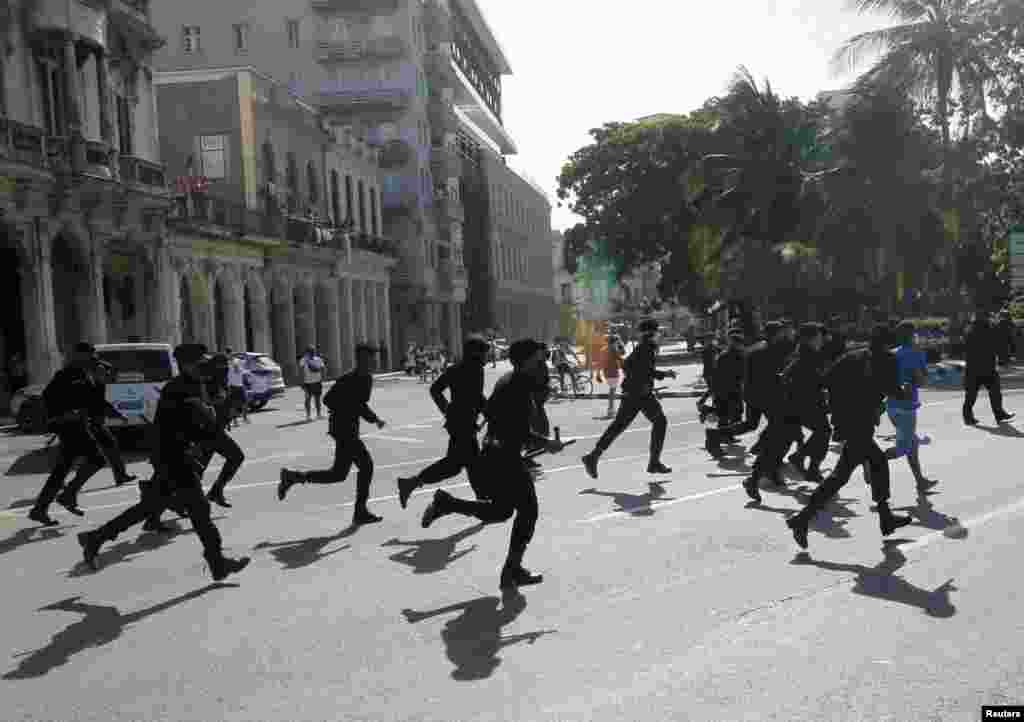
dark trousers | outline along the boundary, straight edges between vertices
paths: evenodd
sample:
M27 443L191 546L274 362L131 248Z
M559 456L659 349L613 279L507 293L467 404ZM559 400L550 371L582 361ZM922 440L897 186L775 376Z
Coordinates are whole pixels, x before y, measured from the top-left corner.
M525 467L520 456L497 452L485 452L480 458L480 468L489 480L488 501L470 501L452 497L446 511L475 518L486 523L497 523L506 521L515 515L505 567L511 569L521 568L525 551L534 534L539 511L537 496L533 477Z
M105 465L106 460L90 428L84 423L76 423L63 426L57 430L59 444L57 462L46 481L36 501L35 508L45 511L61 492L66 477L69 473L76 459L81 458L83 460L71 482L68 483L63 493L71 501L75 501L79 492L86 482Z
M818 468L827 455L829 443L831 439L832 429L823 410L819 411L815 410L788 416L786 422L790 425L789 434L790 443L797 441L802 437L801 427L811 430L811 436L799 446L797 454L806 457L810 460L810 468L814 469Z
M97 424L92 429L95 438L113 471L115 479L119 481L125 478L128 474L123 459L121 455L120 448L115 436L109 428L102 424Z
M823 483L816 488L802 514L809 519L829 502L849 480L854 470L863 463L868 469L873 501L878 505L887 504L890 497L890 478L888 462L883 451L874 440L874 429L866 427L852 432L844 429L846 441L836 467Z
M767 424L758 441L759 451L753 466L752 477L758 479L762 477L775 478L782 464L786 452L792 442L794 426L788 423L785 417L776 412L766 412Z
M374 468L373 461L367 448L362 440L356 437L336 439L334 463L330 469L304 473L304 482L315 484L334 484L344 482L348 476L354 464L357 469L357 485L355 507L357 512L366 510Z
M743 398L741 394L735 393L720 396L715 394L714 401L714 405L719 418L719 430L723 431L728 427L741 423L744 407Z
M720 439L726 437L742 435L754 431L759 427L762 416L767 416L767 411L762 407L746 403L746 416L744 420L724 425L720 425L712 436Z
M225 459L225 463L217 479L211 488L211 493L215 491L222 492L225 486L234 478L246 458L238 443L222 428L213 439L203 444L203 463L204 469L210 462L214 453L219 454Z
M651 462L659 461L662 453L667 427L667 421L660 403L653 395L637 396L628 394L623 397L615 418L599 439L595 447L594 454L598 457L607 450L619 435L627 429L638 414L642 413L652 424L652 429L650 445L650 458Z
M203 493L200 472L195 464L184 460L160 468L151 481L139 483L142 491L140 502L100 527L95 532L102 541L113 541L123 532L151 517L158 516L165 508L177 508L185 511L203 546L205 556L209 559L220 557L222 548L221 536L211 519L210 505Z
M420 485L436 484L456 476L464 469L468 471L478 457L480 452L479 445L475 431L471 429L449 430L449 441L446 456L428 467L418 475Z
M994 371L988 374L980 374L969 372L965 375L964 383L965 389L965 397L963 407L963 417L965 421L974 418L973 410L980 388L984 386L987 390L992 411L997 417L1005 414L1003 403L1000 377L998 372Z

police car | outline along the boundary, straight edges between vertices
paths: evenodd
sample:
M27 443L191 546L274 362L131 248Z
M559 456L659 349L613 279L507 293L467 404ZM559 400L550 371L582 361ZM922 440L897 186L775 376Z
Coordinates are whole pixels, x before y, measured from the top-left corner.
M153 421L160 393L164 385L179 372L173 353L173 348L170 344L154 343L118 343L96 345L96 354L101 361L109 365L113 371L107 380L106 399L128 419L110 418L106 420L108 426L113 428L145 425Z

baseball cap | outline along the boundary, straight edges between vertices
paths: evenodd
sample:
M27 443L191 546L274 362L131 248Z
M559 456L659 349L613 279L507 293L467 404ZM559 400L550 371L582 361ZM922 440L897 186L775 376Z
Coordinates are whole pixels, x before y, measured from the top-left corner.
M545 351L547 347L543 344L533 339L523 339L513 342L509 348L509 357L513 365L520 365L539 351Z

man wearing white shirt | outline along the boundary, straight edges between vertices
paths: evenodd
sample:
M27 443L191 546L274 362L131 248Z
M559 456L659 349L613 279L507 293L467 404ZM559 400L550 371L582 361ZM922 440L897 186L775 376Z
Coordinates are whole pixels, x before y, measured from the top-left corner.
M231 417L234 423L240 412L243 422L251 423L247 415L247 401L245 387L245 370L243 358L234 356L229 347L226 351L229 360L228 375L228 383L229 401L232 410Z
M322 409L321 405L323 374L325 364L323 360L317 353L313 346L309 346L303 356L299 358L299 365L302 376L302 384L305 394L305 408L307 421L311 420L311 400L315 402L317 418L322 418Z

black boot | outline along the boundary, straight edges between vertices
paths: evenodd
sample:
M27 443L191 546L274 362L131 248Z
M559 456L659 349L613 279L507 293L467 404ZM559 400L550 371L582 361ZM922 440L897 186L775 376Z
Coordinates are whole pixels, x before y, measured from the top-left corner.
M442 490L437 490L432 501L427 507L424 512L421 519L421 525L425 530L436 520L447 513L447 501L452 497L448 493Z
M879 517L881 534L886 538L900 528L910 525L913 519L909 516L897 515L893 514L887 502L881 502L877 506Z
M216 504L224 508L231 508L232 506L225 498L223 494L223 487L216 484L210 489L207 495L207 499L211 502Z
M660 460L656 461L651 461L646 469L649 474L668 474L672 473L672 469L663 464Z
M29 519L45 526L55 526L59 525L59 522L50 517L45 509L42 509L38 507L33 507L28 514Z
M705 448L708 453L715 459L720 459L724 457L725 453L722 449L720 443L720 438L715 430L707 429L705 432L706 439Z
M786 524L790 529L797 544L803 549L808 549L809 516L802 512L786 520Z
M204 555L209 565L212 576L215 581L221 581L231 574L241 572L251 561L249 557L242 557L238 559L234 559L226 557L221 553Z
M83 517L84 513L78 506L77 500L71 495L63 492L54 500L60 505L64 507L69 512L76 516Z
M521 566L511 567L506 566L501 572L500 583L500 589L512 589L522 586L538 584L543 581L543 575L533 574Z
M400 504L402 509L406 509L411 494L418 488L419 484L418 478L414 477L408 478L398 477L397 482L399 494L398 493Z
M99 536L98 531L87 531L77 535L78 541L82 549L83 557L85 564L91 569L95 571L97 567L95 560L102 545L103 541Z
M759 504L763 501L760 492L758 484L758 479L757 475L753 475L742 483L742 485L749 498Z

